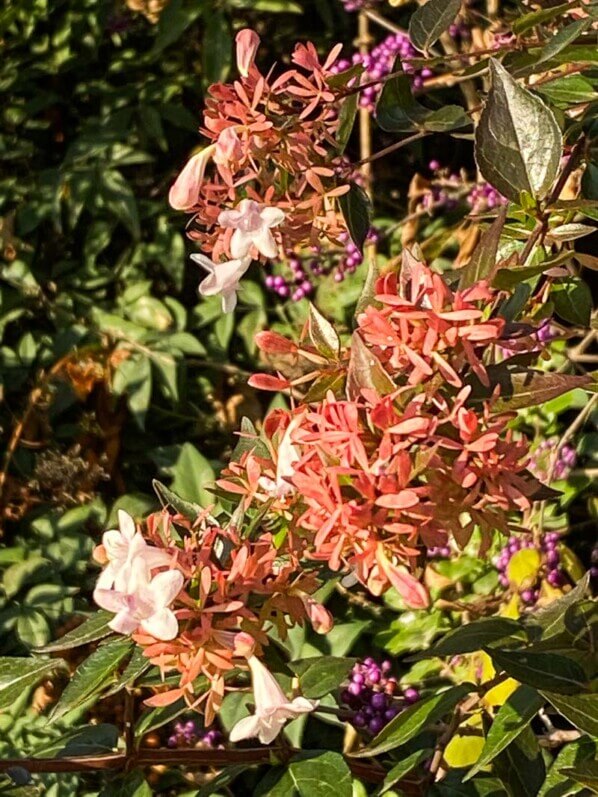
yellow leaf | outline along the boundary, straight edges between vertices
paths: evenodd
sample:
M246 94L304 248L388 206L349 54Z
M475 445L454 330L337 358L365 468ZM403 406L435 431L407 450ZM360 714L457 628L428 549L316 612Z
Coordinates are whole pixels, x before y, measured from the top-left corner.
M564 569L571 577L574 582L577 582L582 579L585 574L585 570L581 562L571 549L565 545L561 544L559 546L559 550L561 562Z
M509 678L508 679L494 687L485 694L482 699L482 702L489 707L502 706L510 696L517 688L520 684L515 679Z
M470 735L462 736L457 733L450 741L444 752L444 759L447 765L452 768L471 767L478 759L484 745L484 738L481 731L479 735Z
M520 615L520 600L518 595L514 594L506 605L503 606L499 612L500 616L505 617L511 619L518 619Z
M541 557L538 550L531 548L521 550L515 553L511 558L507 567L507 576L512 585L519 589L526 588L534 584L537 579L541 564Z

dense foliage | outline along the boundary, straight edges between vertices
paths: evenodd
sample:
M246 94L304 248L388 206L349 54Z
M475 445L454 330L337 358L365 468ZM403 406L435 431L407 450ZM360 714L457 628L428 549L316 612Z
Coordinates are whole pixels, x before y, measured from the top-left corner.
M0 18L3 45L0 201L1 291L0 652L1 795L296 794L300 797L405 794L553 797L597 793L596 520L596 356L592 282L597 210L595 9L592 4L439 0L404 2L137 0L120 1L5 2Z

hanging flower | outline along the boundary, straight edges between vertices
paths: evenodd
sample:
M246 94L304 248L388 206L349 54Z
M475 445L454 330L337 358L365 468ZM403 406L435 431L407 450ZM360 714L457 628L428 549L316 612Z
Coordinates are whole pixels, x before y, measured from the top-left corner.
M252 656L247 660L252 674L252 684L255 703L255 714L240 720L232 729L229 735L230 742L237 742L245 739L257 737L264 744L269 744L276 738L288 720L294 719L303 714L312 712L319 705L319 701L310 700L302 697L297 697L289 701L274 677L256 656Z
M197 204L200 190L204 177L207 164L216 150L216 145L212 144L194 155L187 163L172 186L169 193L169 203L174 210L190 210Z
M235 309L237 302L237 296L240 280L251 264L251 258L235 259L220 263L215 263L205 255L199 254L192 254L191 259L209 272L199 286L199 293L203 296L221 295L223 312L230 313Z

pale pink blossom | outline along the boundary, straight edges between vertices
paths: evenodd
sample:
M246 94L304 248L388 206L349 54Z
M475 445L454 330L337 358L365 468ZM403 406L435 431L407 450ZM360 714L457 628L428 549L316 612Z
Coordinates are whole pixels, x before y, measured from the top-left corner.
M280 208L263 206L251 199L243 199L234 210L226 210L221 212L218 218L218 222L221 226L234 229L230 245L231 254L233 258L243 258L249 255L253 246L259 253L268 258L275 258L278 253L278 247L270 229L281 224L285 217L284 213Z
M332 615L325 607L311 596L300 592L299 596L304 606L308 618L315 632L319 634L328 634L333 627L334 623Z
M207 164L216 150L216 145L212 144L191 157L180 173L169 191L169 203L174 210L191 210L198 202L200 188L203 181Z
M294 474L294 465L300 458L299 452L292 440L293 431L301 424L302 415L294 417L285 430L277 451L276 479L272 479L265 476L260 477L259 484L269 495L281 499L294 492L295 488L289 480Z
M236 61L239 72L242 77L247 77L250 69L254 62L256 53L260 43L260 38L253 30L246 28L238 32L235 40L236 44Z
M102 560L109 562L100 575L97 582L97 588L122 590L130 577L133 562L138 562L144 565L148 578L152 569L169 565L173 558L171 553L148 545L141 533L137 531L133 518L123 510L118 510L118 517L119 529L109 530L104 533L102 539L101 554Z
M191 259L209 272L207 277L199 284L199 295L207 296L221 295L223 312L228 313L232 312L236 306L240 280L251 264L251 257L236 258L226 262L216 263L206 256L201 254L192 254Z
M129 635L139 629L159 640L166 641L174 639L178 633L178 621L170 606L182 589L184 577L178 570L163 571L152 578L148 577L146 565L141 558L137 558L132 565L127 582L119 589L105 589L96 587L93 597L96 603L105 610L115 613L115 617L107 625L118 633Z
M294 719L303 714L311 712L317 708L319 702L301 697L297 697L289 701L274 677L256 656L250 656L248 660L252 675L252 683L255 706L255 714L238 721L229 734L230 742L237 742L245 739L257 737L264 744L269 744L276 738L288 720Z

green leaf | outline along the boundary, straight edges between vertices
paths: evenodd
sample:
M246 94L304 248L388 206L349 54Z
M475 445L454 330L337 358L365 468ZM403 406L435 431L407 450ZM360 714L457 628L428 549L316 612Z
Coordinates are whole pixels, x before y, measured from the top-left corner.
M413 132L417 130L425 132L445 132L467 126L471 123L469 118L460 106L448 105L434 111L423 106L414 99L411 88L411 79L406 75L397 75L396 77L386 81L380 94L376 107L376 120L381 129L390 132Z
M366 748L352 755L358 758L375 756L389 751L407 742L427 727L435 723L450 712L471 691L475 689L471 684L460 684L418 702L403 711L390 721L386 727L374 738Z
M193 22L200 16L203 10L203 4L198 2L184 3L184 0L170 0L160 12L157 28L157 35L150 55L155 56L167 47L176 42Z
M507 208L502 207L492 225L483 232L470 260L461 273L458 289L463 290L482 280L491 278L495 270L497 255L502 231L506 220Z
M524 632L519 623L512 619L501 617L491 617L478 620L459 627L446 635L428 649L412 657L415 660L436 656L441 657L468 653L481 650L484 646L508 637L520 637Z
M102 645L78 666L73 676L51 714L51 720L55 722L72 710L78 708L92 698L96 698L112 684L115 672L125 657L130 654L134 644L129 638L119 638Z
M65 733L61 732L58 738L35 749L35 756L40 758L47 757L67 758L73 756L100 755L112 752L118 746L119 731L116 726L106 723L95 724L76 728Z
M51 629L47 618L43 611L38 610L26 607L22 607L17 620L16 631L20 639L27 647L36 648L46 643L51 637Z
M344 681L348 679L350 669L357 660L353 658L326 656L301 659L292 662L288 665L299 677L302 694L306 697L312 699L320 698L334 690Z
M524 685L518 687L500 708L493 721L487 736L479 759L469 771L463 780L469 780L505 749L530 723L545 702L535 689Z
M184 698L180 698L169 705L157 707L149 710L138 719L135 729L136 735L140 737L150 733L175 720L175 719L189 710L188 704Z
M330 360L337 360L340 352L340 340L333 326L317 309L311 302L309 305L308 328L309 338L319 354Z
M301 797L352 797L352 778L349 768L342 755L331 751L306 751L294 757L289 764L288 770L294 786Z
M562 150L562 136L553 114L540 99L518 85L501 64L494 59L490 59L490 68L492 80L491 88L475 134L475 155L478 167L486 180L513 202L519 203L522 192L526 192L536 200L541 200L547 195L555 180L559 167Z
M171 492L185 501L196 503L203 507L215 504L215 498L206 488L214 483L215 477L214 471L208 460L190 443L180 445L164 446L153 450L150 455L159 467L161 473L172 477L170 488Z
M230 794L230 790L225 788L231 783L241 774L248 769L250 765L246 764L236 764L225 767L200 788L197 792L194 793L193 797L209 797L217 792L224 791Z
M546 691L541 692L548 702L552 704L557 711L580 730L594 737L598 738L598 694L568 695Z
M555 311L562 320L585 327L589 326L592 307L592 296L589 286L579 277L563 277L555 280L551 288L550 297L554 303Z
M534 91L539 92L554 104L565 108L569 106L588 102L592 102L598 98L598 93L591 82L586 78L581 75L567 75L556 80L543 84L534 87Z
M344 99L341 103L339 113L339 122L336 134L337 149L341 155L344 151L350 138L353 129L358 107L359 92L354 92Z
M587 761L576 767L562 769L561 773L574 781L591 790L594 794L598 794L598 761Z
M531 729L526 727L512 743L494 759L493 771L503 782L513 797L537 797L538 792L545 778L545 768L542 756L535 736Z
M591 378L587 375L572 375L553 372L544 372L517 367L512 368L502 365L488 367L487 371L490 382L490 388L482 388L477 382L473 381L473 390L470 401L473 405L486 400L490 393L498 384L500 388L500 397L492 407L497 412L511 411L542 404L577 388L588 387L591 383Z
M373 390L382 396L392 392L396 387L373 351L366 346L359 333L358 331L352 334L349 365L347 371L347 382L346 387L347 397L351 400L359 398L363 389Z
M445 30L449 27L456 17L461 7L461 0L428 0L424 4L419 6L411 16L409 27L409 37L415 48L422 52L427 52L430 46L434 44Z
M114 216L125 225L134 239L139 239L141 234L137 202L131 186L121 173L115 170L101 171L100 186L101 194L105 204Z
M591 23L591 19L579 19L566 26L561 28L542 49L535 63L536 67L541 64L553 58L571 43L589 27Z
M133 653L122 674L114 686L111 687L106 694L106 697L117 693L127 686L133 685L138 678L142 675L150 668L151 664L148 658L144 655L143 648L139 647L135 647Z
M380 789L377 793L380 797L390 790L394 785L398 783L411 771L432 755L432 750L427 749L418 750L408 755L392 767L387 773Z
M63 659L46 659L15 657L0 657L0 711L9 708L24 692L55 671L69 669Z
M180 514L189 519L194 521L203 510L199 504L182 499L175 493L160 482L160 481L153 479L152 485L163 507L170 506L178 514Z
M339 204L351 238L357 247L362 250L367 235L370 229L371 223L370 217L371 209L371 203L364 190L355 183L351 183L350 191L339 197Z
M587 688L587 679L584 671L578 663L572 659L559 654L542 652L499 650L486 647L485 652L490 656L496 666L518 681L543 690L557 691L563 694L575 694Z
M571 768L585 760L594 757L596 750L596 743L586 738L575 742L567 744L561 749L550 768L540 791L537 797L573 797L579 794L578 784L562 773L564 769Z
M519 35L541 24L548 22L567 11L570 7L569 2L559 5L524 14L513 20L512 27L513 32Z
M232 61L232 40L227 16L221 11L212 8L208 17L203 39L202 54L204 80L208 85L226 80Z
M113 633L108 624L114 615L103 610L98 610L94 615L63 636L41 648L35 650L39 653L49 653L66 650L94 642L103 638Z
M142 432L145 428L145 420L151 399L152 387L152 376L150 359L143 354L135 353L120 362L113 376L112 385L113 392L117 395L125 395L129 409Z
M526 626L530 628L530 632L537 630L543 639L554 637L566 630L565 619L568 611L582 601L588 593L590 577L588 572L570 592L544 607L524 616L523 621Z

